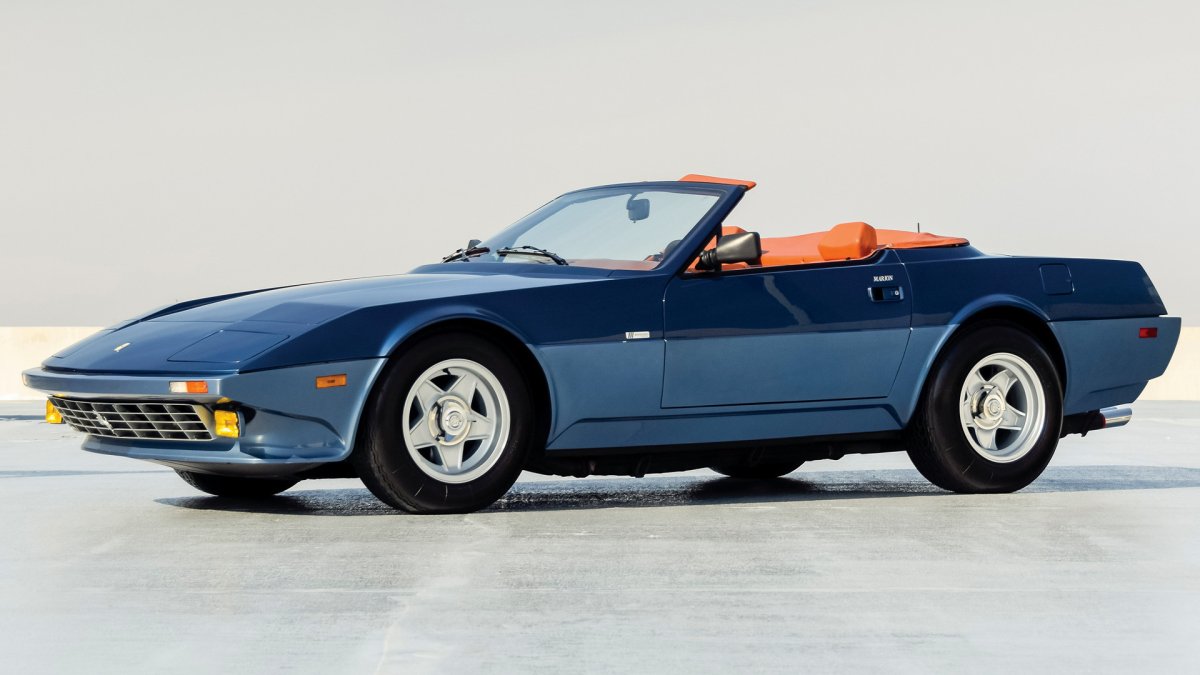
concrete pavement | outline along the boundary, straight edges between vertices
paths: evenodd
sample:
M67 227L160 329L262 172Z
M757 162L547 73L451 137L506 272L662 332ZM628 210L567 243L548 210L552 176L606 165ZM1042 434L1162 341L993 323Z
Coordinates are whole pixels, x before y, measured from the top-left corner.
M419 517L397 514L373 499L357 481L306 481L267 505L205 497L159 466L81 452L74 432L41 424L39 405L6 403L0 407L0 659L6 672L489 672L932 672L1194 671L1200 651L1200 403L1139 403L1129 428L1066 439L1044 478L1013 495L946 495L924 482L902 455L863 456L806 465L784 480L745 484L704 471L644 478L551 479L527 475L495 509L466 516Z

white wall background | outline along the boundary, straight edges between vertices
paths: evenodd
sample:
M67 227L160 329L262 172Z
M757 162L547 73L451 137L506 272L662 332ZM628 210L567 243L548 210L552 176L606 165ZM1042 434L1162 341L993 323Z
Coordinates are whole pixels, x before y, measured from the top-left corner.
M608 2L112 2L1 0L0 5L0 325L102 325L174 300L252 287L403 271L503 226L559 192L595 183L672 178L694 171L759 180L735 221L773 233L822 229L846 219L964 235L989 252L1133 258L1146 264L1172 311L1194 324L1200 307L1190 275L1200 223L1200 2L956 1Z

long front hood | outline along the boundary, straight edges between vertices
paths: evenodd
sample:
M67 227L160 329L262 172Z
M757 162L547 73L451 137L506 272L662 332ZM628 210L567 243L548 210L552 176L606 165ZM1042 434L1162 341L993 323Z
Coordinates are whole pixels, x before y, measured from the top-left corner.
M549 274L537 269L528 274L490 273L489 269L498 266L462 266L463 273L424 273L317 283L262 291L211 301L195 301L152 313L146 317L93 336L43 361L48 370L136 374L165 374L231 372L245 368L253 360L278 347L291 354L286 358L296 363L319 361L318 353L328 353L330 358L378 356L366 353L342 354L336 349L337 319L367 313L394 316L410 306L450 303L475 295L600 280L602 276L581 273ZM311 333L327 347L297 349L296 339ZM363 322L357 322L354 330L361 331ZM385 335L390 326L377 327Z
M319 324L352 310L375 306L521 289L595 279L597 275L583 275L443 273L423 273L334 281L287 287L248 294L155 317L151 321L189 322L202 321L234 322L239 321L260 321L295 323L311 325ZM465 264L458 266L467 271Z

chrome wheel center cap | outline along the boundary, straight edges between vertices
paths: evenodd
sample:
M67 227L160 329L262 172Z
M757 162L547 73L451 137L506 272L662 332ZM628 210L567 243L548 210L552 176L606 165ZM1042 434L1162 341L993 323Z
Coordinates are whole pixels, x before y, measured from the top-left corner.
M1003 396L997 388L990 386L984 386L976 395L972 406L975 424L980 428L987 430L995 429L1001 424L1007 405Z
M432 414L428 415L431 432L439 444L447 446L457 445L470 430L469 407L464 401L456 396L447 396L438 400Z

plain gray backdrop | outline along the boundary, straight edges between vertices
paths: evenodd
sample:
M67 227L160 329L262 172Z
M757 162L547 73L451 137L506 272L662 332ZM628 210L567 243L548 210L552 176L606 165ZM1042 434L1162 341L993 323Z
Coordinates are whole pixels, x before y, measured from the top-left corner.
M560 192L597 183L665 179L696 171L759 181L730 222L774 235L820 230L850 219L965 236L987 252L1125 258L1145 263L1172 312L1194 323L1200 312L1191 263L1200 223L1200 3L1157 1L870 2L866 1L708 2L75 2L0 0L0 325L103 325L168 302L248 288L405 271L506 225Z

